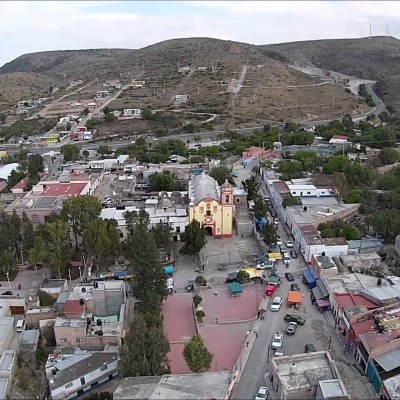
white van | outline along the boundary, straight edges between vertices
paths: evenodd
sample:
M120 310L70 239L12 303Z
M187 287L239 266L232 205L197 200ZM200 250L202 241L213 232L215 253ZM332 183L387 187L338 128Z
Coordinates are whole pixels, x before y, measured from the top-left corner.
M19 332L23 332L25 329L25 320L23 319L17 321L16 331Z

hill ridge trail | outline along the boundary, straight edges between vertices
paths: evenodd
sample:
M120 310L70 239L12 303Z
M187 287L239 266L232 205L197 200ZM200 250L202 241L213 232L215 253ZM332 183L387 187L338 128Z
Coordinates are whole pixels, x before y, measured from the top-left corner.
M238 80L234 79L232 79L228 86L228 92L230 92L234 94L234 98L235 100L237 96L243 86L243 82L245 78L247 71L247 65L244 65L241 72Z

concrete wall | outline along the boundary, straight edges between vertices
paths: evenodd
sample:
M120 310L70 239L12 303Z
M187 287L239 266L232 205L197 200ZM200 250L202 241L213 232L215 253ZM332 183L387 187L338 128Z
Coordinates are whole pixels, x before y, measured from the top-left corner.
M94 313L96 316L103 317L114 315L119 315L120 309L124 301L124 295L123 291L119 290L93 290Z
M54 312L52 308L45 307L47 308L40 308L36 309L28 310L26 314L26 324L29 326L35 327L39 327L40 321L42 320L53 319L57 317L56 313Z

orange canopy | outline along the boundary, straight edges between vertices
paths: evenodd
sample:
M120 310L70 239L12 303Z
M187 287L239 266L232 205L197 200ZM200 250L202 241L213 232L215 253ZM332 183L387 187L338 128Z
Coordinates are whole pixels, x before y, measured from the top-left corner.
M301 303L302 301L302 295L300 291L289 291L288 294L288 302L293 303Z

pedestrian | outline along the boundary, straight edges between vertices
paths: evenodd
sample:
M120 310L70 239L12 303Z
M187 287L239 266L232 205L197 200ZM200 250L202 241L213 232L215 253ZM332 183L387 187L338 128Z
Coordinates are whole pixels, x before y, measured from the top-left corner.
M247 340L246 345L247 348L249 346L249 342Z
M218 323L218 318L215 318L215 321L217 325Z

